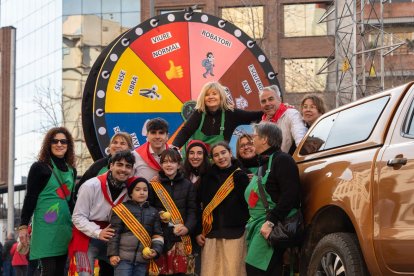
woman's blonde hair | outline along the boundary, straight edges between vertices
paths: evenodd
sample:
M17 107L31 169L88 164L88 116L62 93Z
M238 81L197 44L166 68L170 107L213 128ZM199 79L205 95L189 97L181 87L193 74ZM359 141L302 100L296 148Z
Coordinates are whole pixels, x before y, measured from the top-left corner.
M110 145L111 145L115 139L115 138L120 137L122 137L126 142L128 146L129 150L133 150L134 148L131 135L129 133L125 132L118 132L114 134L110 140L109 146Z
M229 110L233 111L234 107L233 103L229 102L227 99L225 89L227 89L218 82L207 82L202 88L197 100L196 107L194 108L200 112L206 112L205 99L206 93L210 90L214 90L218 92L219 92L220 98L220 108L223 110Z

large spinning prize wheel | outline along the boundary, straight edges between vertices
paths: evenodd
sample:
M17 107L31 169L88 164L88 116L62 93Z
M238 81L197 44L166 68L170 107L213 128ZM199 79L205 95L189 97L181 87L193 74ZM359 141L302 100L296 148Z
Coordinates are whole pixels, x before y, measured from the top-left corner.
M107 147L113 134L119 131L126 131L132 135L136 147L146 142L145 124L148 120L160 116L169 122L171 141L191 112L202 87L208 81L218 81L226 87L227 100L232 101L237 108L248 110L260 110L258 92L265 86L274 84L279 86L275 73L268 59L251 38L234 25L214 16L202 13L178 12L158 16L150 19L124 33L108 46L97 59L86 82L83 100L83 123L85 138L94 160L107 154Z

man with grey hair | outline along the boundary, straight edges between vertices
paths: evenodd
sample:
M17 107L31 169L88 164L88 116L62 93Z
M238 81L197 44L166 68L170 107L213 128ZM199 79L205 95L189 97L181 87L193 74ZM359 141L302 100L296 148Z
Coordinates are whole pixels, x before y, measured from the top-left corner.
M247 275L282 275L283 255L285 248L280 247L269 247L266 241L274 225L283 220L287 215L292 215L299 210L300 204L300 185L299 172L296 164L292 156L280 150L282 139L282 135L281 131L275 124L268 122L262 122L253 126L254 131L253 138L253 143L255 147L256 154L258 154L259 166L258 175L253 177L245 191L246 199L249 205L249 210L250 218L246 227L247 231L246 236L248 246L246 258L246 267ZM264 205L260 195L258 185L263 185L270 211L267 213L263 212ZM257 179L261 176L261 182Z
M264 114L261 120L275 123L282 131L283 139L281 146L281 150L291 154L307 132L305 125L299 112L295 109L285 105L281 101L281 94L279 88L275 85L263 87L263 89L259 94L261 107Z

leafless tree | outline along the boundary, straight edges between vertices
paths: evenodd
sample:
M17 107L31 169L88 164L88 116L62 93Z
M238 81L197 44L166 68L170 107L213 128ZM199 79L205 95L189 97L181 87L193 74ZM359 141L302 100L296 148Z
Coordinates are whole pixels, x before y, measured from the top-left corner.
M77 102L82 100L81 96L68 95L61 90L54 89L49 84L46 86L36 86L36 94L34 97L34 102L43 114L45 119L41 123L40 132L45 133L52 127L64 126L69 128L74 138L76 159L79 167L84 167L85 164L89 165L91 161L88 151L83 148L85 144L82 131L81 118L74 119L70 120L72 114Z

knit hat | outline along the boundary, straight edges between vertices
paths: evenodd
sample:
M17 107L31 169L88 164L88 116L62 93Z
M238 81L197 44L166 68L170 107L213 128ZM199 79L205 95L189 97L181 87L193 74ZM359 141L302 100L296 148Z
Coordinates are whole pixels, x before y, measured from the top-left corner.
M134 177L129 178L127 182L128 185L127 186L128 195L130 196L132 193L135 187L139 182L143 182L146 183L146 184L149 189L149 183L146 179L142 177L138 177L134 176Z
M210 149L209 145L208 145L200 140L192 140L188 143L186 153L187 157L189 152L189 151L192 147L197 146L201 147L203 149L204 155L208 156Z

